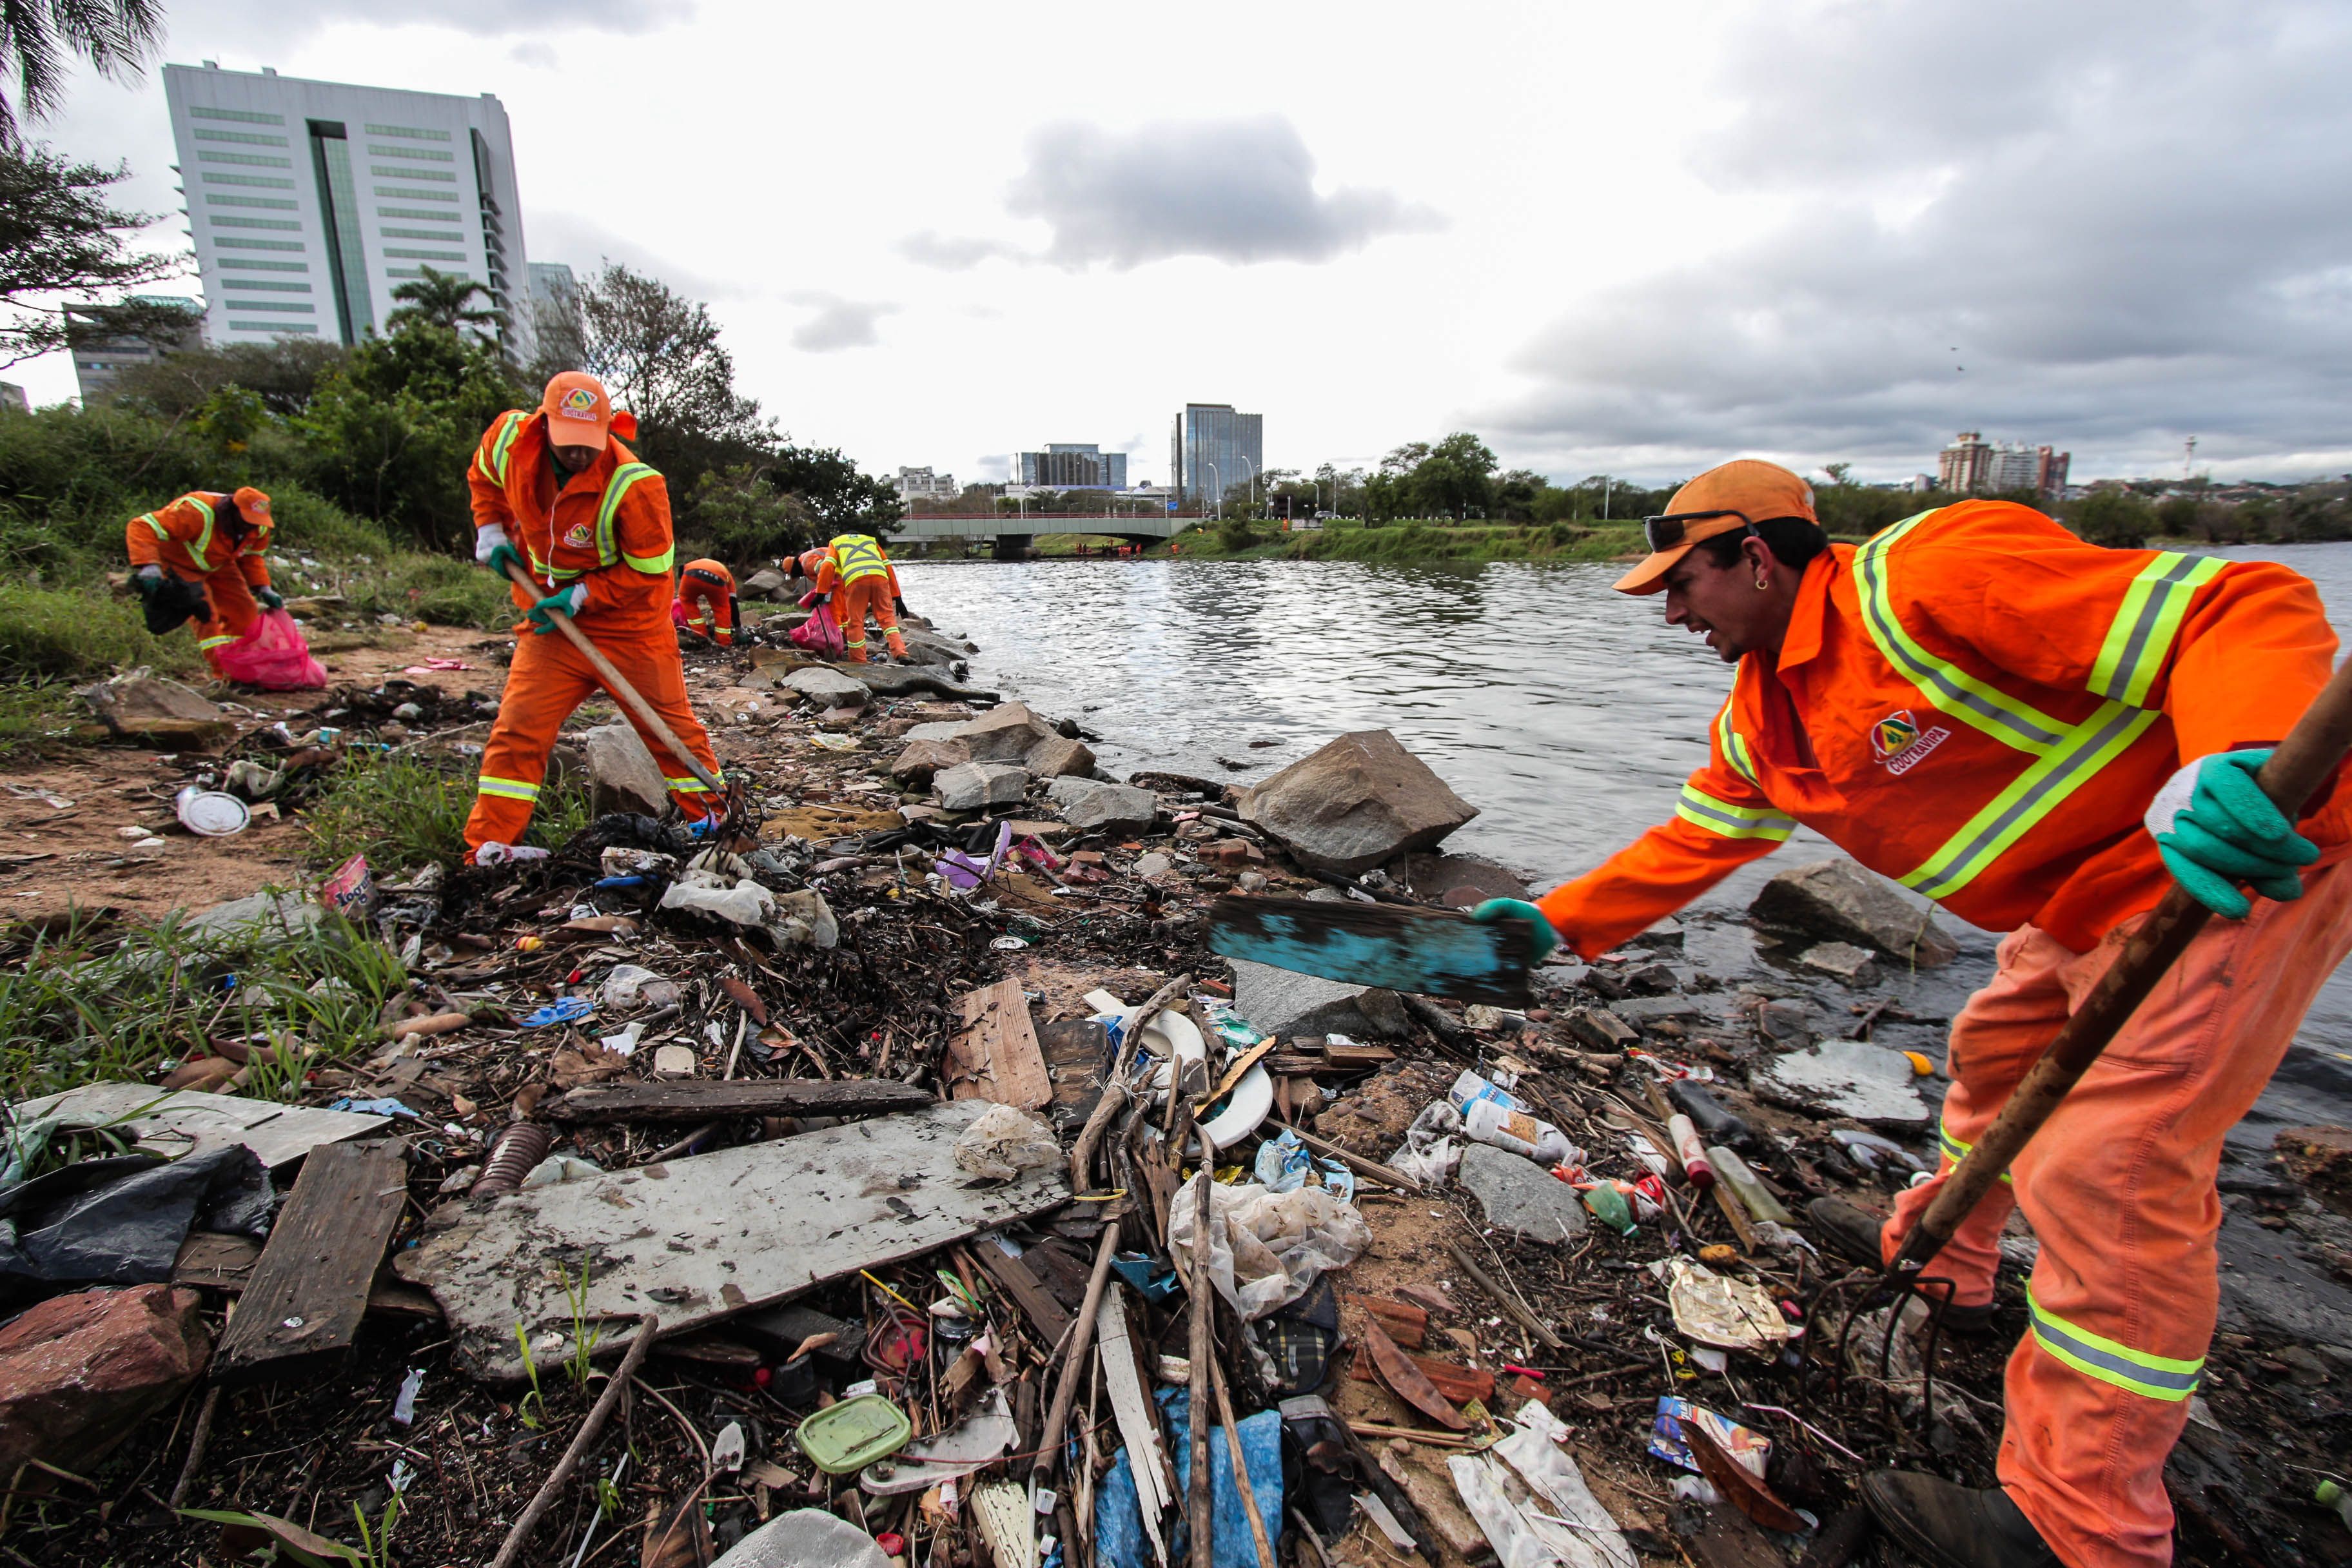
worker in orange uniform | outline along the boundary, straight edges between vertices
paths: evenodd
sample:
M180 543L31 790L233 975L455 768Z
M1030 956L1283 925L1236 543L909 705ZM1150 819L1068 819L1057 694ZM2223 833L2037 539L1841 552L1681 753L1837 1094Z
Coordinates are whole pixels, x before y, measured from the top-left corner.
M195 620L198 647L217 676L223 676L217 651L246 635L265 609L277 610L284 602L272 587L266 554L273 531L269 497L249 485L229 492L193 491L126 524L126 547L133 570L132 585L142 600L150 630L159 636L185 622Z
M509 563L521 565L541 591L513 590L532 626L520 640L481 765L476 800L466 827L468 860L534 857L514 849L531 816L555 737L574 709L603 683L569 639L551 635L557 610L568 616L716 779L720 773L707 735L690 706L669 609L674 552L669 505L664 479L609 433L614 418L604 387L583 372L565 372L551 379L537 410L503 413L484 433L469 473L478 561L504 575ZM688 822L701 821L717 809L705 786L683 768L663 740L638 725L638 734L661 769L672 797Z
M2324 979L2352 947L2351 792L2332 785L2297 831L2253 784L2253 773L2330 676L2335 640L2311 583L2278 565L2091 546L2024 505L1972 500L1920 514L1854 547L1827 542L1805 482L1775 464L1742 459L1701 474L1645 525L1651 553L1615 584L1621 593L1665 595L1665 616L1737 667L1705 763L1690 775L1671 819L1537 903L1493 900L1474 916L1530 918L1539 955L1562 941L1588 959L1612 949L1806 826L1970 923L2005 932L1994 975L1952 1021L1938 1176L1903 1194L1888 1221L1830 1198L1811 1210L1825 1241L1873 1268L1890 1259L1951 1171L2173 879L2218 913L1926 1272L1957 1281L1947 1328L1990 1330L2002 1223L2021 1206L2039 1239L2023 1337L2008 1361L1998 1489L1970 1490L1927 1475L1881 1470L1862 1484L1873 1513L1908 1553L1947 1568L2157 1564L2170 1561L2173 1518L2162 1478L2216 1324L2217 1166L2225 1133L2255 1101Z
M736 583L728 568L714 560L701 559L688 563L679 573L676 595L671 606L672 623L720 647L732 647L740 614Z
M830 603L845 637L847 663L867 663L866 624L869 615L880 626L892 656L904 659L908 651L898 618L908 611L895 570L877 540L867 534L837 535L823 548L803 552L798 562L800 575L814 581L814 586L799 601L804 609Z

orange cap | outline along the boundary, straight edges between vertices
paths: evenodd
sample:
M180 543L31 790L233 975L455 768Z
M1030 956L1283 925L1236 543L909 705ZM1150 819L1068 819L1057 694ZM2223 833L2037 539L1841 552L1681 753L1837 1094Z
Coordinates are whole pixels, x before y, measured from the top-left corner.
M567 371L557 374L547 384L541 408L547 420L551 445L603 447L613 416L609 396L600 381L583 372Z
M1688 519L1676 542L1654 551L1612 585L1616 591L1637 595L1662 591L1664 574L1696 543L1727 533L1744 531L1750 523L1787 517L1817 522L1812 489L1799 475L1777 464L1759 459L1738 459L1717 466L1688 481L1674 494L1663 520Z
M826 548L819 547L802 552L797 561L800 575L814 580L817 575L829 552Z
M264 491L247 485L237 489L233 495L233 501L242 517L250 524L258 528L271 528L270 499Z

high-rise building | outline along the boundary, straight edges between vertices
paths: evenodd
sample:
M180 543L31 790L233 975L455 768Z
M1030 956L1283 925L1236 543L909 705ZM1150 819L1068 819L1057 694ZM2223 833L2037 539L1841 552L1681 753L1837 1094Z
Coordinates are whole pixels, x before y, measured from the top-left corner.
M121 373L200 344L205 316L205 302L188 297L131 296L128 304L157 308L162 316L143 313L149 321L168 321L176 312L185 323L177 331L159 330L152 324L139 331L123 331L104 308L68 308L66 311L71 355L82 405L87 407L109 396Z
M1096 444L1049 443L1044 450L1014 454L1012 482L1021 486L1061 489L1124 489L1127 482L1127 453L1102 453Z
M1231 405L1188 405L1175 418L1171 439L1171 481L1179 505L1216 505L1234 486L1253 480L1263 474L1263 415L1237 413Z
M1978 432L1961 432L1955 442L1938 453L1937 489L1958 494L1995 493L2030 490L2047 498L2063 493L2072 455L2056 451L2049 445L2031 446L2017 443L1988 444Z
M937 474L929 468L900 467L891 483L902 501L926 500L953 500L961 494L951 473Z
M213 342L264 342L289 333L355 343L397 309L391 291L427 267L482 284L508 324L498 333L511 358L531 356L527 259L508 117L494 94L470 98L223 70L208 61L201 68L168 65L163 72L194 247L207 299L206 337Z

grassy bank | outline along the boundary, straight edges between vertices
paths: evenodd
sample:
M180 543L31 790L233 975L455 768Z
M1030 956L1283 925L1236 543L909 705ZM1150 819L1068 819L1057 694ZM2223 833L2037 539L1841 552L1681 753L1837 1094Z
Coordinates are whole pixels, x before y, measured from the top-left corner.
M1334 520L1318 530L1281 532L1272 524L1225 522L1187 531L1176 542L1185 558L1228 560L1330 560L1400 564L1424 562L1608 562L1642 550L1640 529L1634 522L1559 522L1548 524L1464 523L1414 520L1370 526L1352 520ZM1158 544L1150 553L1164 554L1170 547Z

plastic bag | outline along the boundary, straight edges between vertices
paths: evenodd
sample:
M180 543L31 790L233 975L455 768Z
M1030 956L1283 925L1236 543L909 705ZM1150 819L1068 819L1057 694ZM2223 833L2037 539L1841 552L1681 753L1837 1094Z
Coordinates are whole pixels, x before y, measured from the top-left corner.
M1060 1144L1049 1127L1015 1108L996 1104L978 1117L957 1139L952 1150L955 1164L977 1177L989 1180L1013 1180L1024 1170L1060 1163L1063 1158Z
M788 634L791 641L799 647L826 658L839 658L845 653L845 640L831 605L827 603L817 606L804 622Z
M311 654L300 629L283 608L263 612L242 637L214 651L215 665L227 679L268 690L320 689L328 685L327 671Z
M1245 1321L1255 1321L1303 1296L1323 1272L1350 1265L1370 1245L1370 1231L1357 1208L1321 1188L1308 1187L1277 1194L1255 1183L1227 1186L1212 1182L1209 1270L1213 1286ZM1191 1256L1202 1172L1187 1183L1171 1203L1169 1244L1181 1279L1191 1280Z

